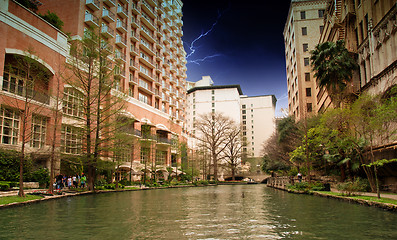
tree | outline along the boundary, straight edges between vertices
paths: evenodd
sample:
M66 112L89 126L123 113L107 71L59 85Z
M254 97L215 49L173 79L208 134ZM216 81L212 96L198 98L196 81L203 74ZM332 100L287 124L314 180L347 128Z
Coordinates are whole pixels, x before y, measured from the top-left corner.
M82 103L82 114L83 120L81 126L83 130L83 148L85 156L84 162L88 173L88 189L93 191L96 175L97 163L102 155L106 157L113 157L108 153L111 152L114 130L113 124L116 117L124 109L123 100L125 94L114 90L117 85L117 79L113 78L115 68L121 67L116 64L113 69L113 62L109 60L110 54L108 44L100 36L99 29L86 29L82 40L76 40L72 42L71 51L71 58L68 65L72 72L72 75L68 84L75 90L81 92L83 100Z
M343 96L348 85L352 80L353 70L357 69L357 64L355 60L346 48L343 40L339 40L336 42L327 42L319 44L311 52L311 56L310 58L312 67L320 89L324 87L327 91L331 99L335 104L338 109L343 99Z
M230 168L232 175L232 180L235 180L235 176L237 168L237 166L241 163L242 151L242 146L243 146L240 126L236 125L233 125L230 130L227 134L226 146L223 152L223 159L225 159L227 163L227 167Z
M232 129L233 124L234 124L233 120L225 116L220 113L209 113L201 115L196 123L198 132L197 137L205 151L208 151L211 158L212 163L213 167L213 173L216 182L218 179L218 166L221 153L222 153L227 146L228 134Z

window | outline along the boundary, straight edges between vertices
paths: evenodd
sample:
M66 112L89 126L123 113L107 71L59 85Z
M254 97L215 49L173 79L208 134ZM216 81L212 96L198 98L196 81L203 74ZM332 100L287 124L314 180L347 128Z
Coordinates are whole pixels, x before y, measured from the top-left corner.
M30 146L36 148L40 148L44 147L45 143L46 131L47 122L47 118L42 116L37 115L33 115L32 118L32 135L31 139Z
M22 96L32 98L34 93L33 90L33 81L31 78L27 81L27 75L25 71L12 67L13 68L9 69L5 67L2 90L5 91Z
M195 113L197 112L193 111L193 115L195 115Z
M215 109L212 109L212 113L215 113Z
M302 20L306 19L306 12L305 11L301 11L300 14Z
M150 102L148 96L145 95L141 93L139 93L138 97L140 101L145 103L149 105L150 105Z
M254 136L252 136L252 140L254 140Z
M243 125L247 124L246 123L246 121L243 121Z
M307 52L308 50L308 45L309 44L305 43L303 45L303 52Z
M251 113L253 113L253 111L255 110L251 109Z
M311 73L307 72L305 74L305 81L308 82L310 81L310 74Z
M149 159L150 148L148 148L142 147L140 153L140 160L142 164L147 163Z
M307 103L307 112L312 112L312 103Z
M246 110L242 110L242 114L246 114Z
M215 94L215 90L214 90L211 91L213 96Z
M212 108L216 107L215 106L215 103L212 103Z
M320 33L321 34L322 34L324 29L324 26L322 24L320 27L319 25Z
M309 66L309 58L304 58L304 66Z
M65 88L64 90L63 105L63 113L73 116L78 117L82 117L83 115L83 99L84 95L79 91L73 88Z
M307 97L311 97L311 88L306 88L306 95Z
M166 160L167 152L166 151L162 151L156 150L156 165L164 165L166 161L164 160Z
M319 18L323 18L324 16L324 11L326 10L322 9L320 10L318 10L318 14Z
M61 152L73 154L80 154L81 152L82 142L81 129L79 128L68 125L62 125L61 132Z
M242 105L242 108L245 109L246 107L246 105Z
M302 34L303 36L307 35L307 27L302 27Z
M195 93L193 93L193 97L195 97Z
M215 99L214 95L213 97L212 95L212 101L216 100Z
M13 110L9 109L1 108L0 111L0 122L1 132L0 130L1 143L6 144L10 144L14 145L18 144L20 115L18 111Z
M243 115L242 118L245 119L246 119L246 115Z

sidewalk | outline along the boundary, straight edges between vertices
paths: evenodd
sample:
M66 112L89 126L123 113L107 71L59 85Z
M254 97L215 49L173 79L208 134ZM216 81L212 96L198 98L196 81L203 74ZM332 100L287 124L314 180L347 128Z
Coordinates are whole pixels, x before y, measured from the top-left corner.
M387 198L395 200L397 200L397 194L395 193L389 193L381 192L380 194L381 198ZM368 196L377 197L377 193L367 192L358 192L354 194L357 194L355 195ZM338 193L342 192L334 188L332 188L331 191L334 192L340 192Z

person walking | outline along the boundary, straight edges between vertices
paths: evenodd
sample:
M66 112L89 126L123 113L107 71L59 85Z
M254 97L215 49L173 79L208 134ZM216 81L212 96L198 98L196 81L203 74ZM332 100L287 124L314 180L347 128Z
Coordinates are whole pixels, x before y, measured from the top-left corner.
M72 185L72 178L70 175L67 180L68 187L69 191Z
M73 176L72 179L74 188L77 188L78 186L77 178L77 174Z
M82 173L81 182L81 187L84 188L85 188L85 184L87 179L85 175L83 174L85 173Z

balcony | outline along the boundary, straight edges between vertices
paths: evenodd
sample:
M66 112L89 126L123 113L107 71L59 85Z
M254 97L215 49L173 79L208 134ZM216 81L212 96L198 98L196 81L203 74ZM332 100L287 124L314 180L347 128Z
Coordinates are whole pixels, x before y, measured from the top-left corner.
M143 39L141 39L140 43L140 47L147 52L152 56L156 55L155 54L153 50L153 46L147 42Z
M161 144L170 145L172 144L172 139L167 139L169 138L157 136L157 144Z
M128 4L129 2L129 0L120 0L120 2L122 2L124 4Z
M115 68L114 76L116 80L117 79L125 78L125 71L119 68Z
M131 44L130 50L130 54L133 56L137 56L138 54L137 50L133 44Z
M161 95L163 102L169 102L170 100L169 96L167 94L163 93L162 92L162 97Z
M182 37L183 35L183 31L180 29L176 31L176 34L179 36L177 37Z
M151 86L147 84L143 84L143 81L140 80L138 85L140 89L144 92L151 94L154 94L154 90L153 90L152 86Z
M142 54L140 57L140 59L144 64L145 65L150 66L148 67L154 68L154 65L152 59L150 58L146 55L143 56Z
M115 0L104 0L103 2L110 7L115 7L116 5Z
M101 49L105 51L106 51L107 54L111 54L113 51L113 46L111 45L107 42L103 40L102 39L101 45Z
M115 44L121 48L125 48L127 47L126 43L126 39L124 38L120 35L116 34L116 37Z
M155 38L154 40L153 32L152 32L149 30L143 25L141 25L141 34L149 41L153 43L155 43Z
M102 22L101 33L105 38L113 38L114 36L114 30L109 27L109 26L103 23Z
M138 35L134 30L131 30L131 33L130 38L133 42L137 42L138 40L137 34Z
M137 71L139 67L137 63L133 61L131 62L130 60L130 66L129 64L130 70L134 71Z
M153 77L153 74L150 72L139 71L139 75L145 79L151 81L151 82L155 81Z
M142 0L142 5L141 5L143 9L145 9L148 14L152 17L154 18L155 16L154 12L154 8L148 3L147 4L146 0Z
M154 23L154 21L148 16L143 12L142 11L141 21L145 23L145 25L151 29L152 31L156 30Z
M119 62L126 62L126 55L123 53L116 50L115 53L115 60Z
M123 33L126 33L127 31L127 24L118 19L117 18L116 29Z
M181 9L177 8L176 10L175 8L175 13L180 17L184 16L183 15Z
M102 18L109 22L114 22L115 20L115 14L106 8L103 8L102 14Z
M131 23L132 27L137 28L139 27L139 20L133 16L131 16Z
M86 3L87 7L94 11L96 11L100 9L99 6L100 8L100 4L99 0L86 0Z
M155 97L160 98L159 90L156 88L154 88L154 91Z
M99 19L95 16L90 13L86 13L85 16L85 23L89 25L90 26L94 27L98 27L99 25Z
M123 19L128 17L128 13L127 11L123 6L119 5L117 7L117 13L122 19L123 17Z
M131 8L133 12L133 13L138 14L140 14L140 12L137 6L133 1L131 4Z

